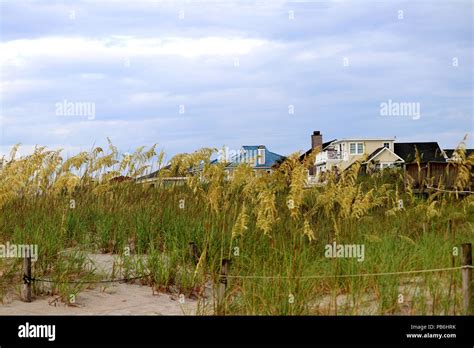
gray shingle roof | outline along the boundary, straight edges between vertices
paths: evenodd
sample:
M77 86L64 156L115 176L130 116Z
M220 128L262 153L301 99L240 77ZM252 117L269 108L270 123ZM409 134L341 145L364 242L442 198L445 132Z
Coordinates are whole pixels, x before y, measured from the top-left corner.
M455 149L444 149L444 151L449 159L450 158L453 156ZM466 156L469 156L474 153L474 149L465 149L465 152Z
M434 162L446 162L442 152L437 142L416 142L412 143L394 143L394 152L399 156L407 163L411 163L416 162L416 149L418 149L421 159L421 163Z
M333 140L326 142L325 141L322 145L322 151L323 151L333 142L337 140L338 139L333 139ZM299 160L302 161L305 157L309 155L313 149L311 148L308 150L299 157Z

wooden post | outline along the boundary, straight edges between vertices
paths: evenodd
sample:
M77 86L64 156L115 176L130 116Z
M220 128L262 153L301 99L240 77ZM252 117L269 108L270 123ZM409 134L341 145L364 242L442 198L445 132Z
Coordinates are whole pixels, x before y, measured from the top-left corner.
M23 284L21 293L21 297L22 301L26 302L30 302L32 301L31 290L31 252L29 246L25 246L25 256L23 262L23 277L22 275Z
M451 301L452 288L453 289L454 287L454 295L456 292L455 274L456 276L455 272L450 272L450 283L449 287L448 296L449 301ZM455 240L455 234L450 232L454 231L453 230L452 225L453 227L453 223L452 219L448 219L448 226L447 231L445 234L445 239L447 239L451 237L454 242ZM456 258L453 251L452 253L451 251L451 267L455 268L456 264ZM454 296L453 307L453 314L455 314L456 306L456 296Z
M472 243L463 243L462 246L462 252L461 265L466 267L462 269L462 283L463 305L464 315L472 315L473 313L472 304L473 306L472 295Z
M225 295L227 284L227 276L230 263L230 259L222 259L222 262L220 275L219 279L218 298L218 307L217 314L220 315L225 315Z
M201 255L201 254L198 247L197 246L192 240L188 245L189 251L190 256L194 263L197 265L200 259Z

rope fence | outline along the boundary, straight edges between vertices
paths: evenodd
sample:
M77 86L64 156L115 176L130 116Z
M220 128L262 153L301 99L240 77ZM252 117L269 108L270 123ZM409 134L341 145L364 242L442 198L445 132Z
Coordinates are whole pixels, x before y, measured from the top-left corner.
M145 275L127 278L115 279L109 279L93 281L74 280L64 281L57 281L49 279L34 278L25 276L23 278L24 283L26 284L29 282L44 282L58 284L91 284L110 283L127 282L133 280L142 279L151 276L148 274Z
M226 275L227 278L254 279L311 279L334 278L361 277L368 276L376 276L395 275L414 274L436 272L450 271L466 269L473 269L474 267L469 265L464 266L443 268L432 269L418 270L405 271L391 272L369 273L351 274L331 275L297 276L270 276L238 275Z
M229 259L222 259L221 271L218 276L219 280L218 297L218 313L224 313L225 309L224 302L228 279L308 279L373 277L395 275L401 275L444 272L462 270L462 285L463 307L466 314L473 314L472 287L472 269L474 268L472 264L472 243L462 243L461 266L429 269L401 271L368 273L350 274L293 276L277 275L234 275L228 274L231 263ZM31 282L43 282L59 284L95 284L125 282L149 277L150 274L126 278L97 280L95 281L71 280L67 281L57 281L49 279L34 278L31 274L31 256L24 257L22 282L24 282L21 295L23 301L27 302L31 302Z
M474 193L473 191L465 190L460 191L456 190L450 190L442 189L430 186L427 186L427 189L431 189L442 192L451 193L463 193L470 194Z
M336 278L374 277L390 275L399 275L438 272L454 271L466 269L474 269L474 266L466 265L466 266L439 268L426 269L407 271L390 272L368 273L326 275L292 276L286 276L276 275L278 276L239 275L219 274L219 278L238 279L313 279ZM127 282L134 280L148 278L150 274L143 275L129 278L112 279L92 280L88 281L78 280L58 281L50 279L34 278L23 276L24 285L32 282L50 283L59 284L92 284L115 283Z
M398 275L417 274L424 273L453 271L467 269L473 269L474 266L467 265L463 266L431 269L389 272L370 273L350 274L331 275L283 276L279 275L275 276L271 275L267 276L249 275L229 275L219 274L218 278L239 279L313 279L336 278L366 277L375 276ZM150 276L150 274L147 274L128 278L112 279L108 279L92 281L77 280L59 281L49 279L35 278L23 276L23 280L25 284L32 282L42 282L60 284L89 284L112 283L126 282L146 278Z

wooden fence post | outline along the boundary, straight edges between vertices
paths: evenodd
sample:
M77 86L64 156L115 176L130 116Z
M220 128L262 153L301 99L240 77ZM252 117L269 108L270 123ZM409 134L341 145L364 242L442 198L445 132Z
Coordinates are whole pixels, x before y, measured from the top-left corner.
M227 284L227 276L229 268L230 263L230 259L222 259L222 262L220 275L219 279L218 298L218 303L217 314L220 315L225 315L225 296Z
M23 270L22 268L23 275L22 280L23 278L23 284L21 293L21 297L22 301L26 302L30 302L32 301L31 290L31 251L29 246L25 246L25 256L23 262Z
M196 265L198 264L201 256L201 254L195 242L192 241L188 243L188 245L189 253L191 258Z
M472 243L463 243L462 246L462 253L461 262L462 266L468 266L462 269L462 283L463 305L464 315L472 315L473 313L472 304L473 306L472 295Z

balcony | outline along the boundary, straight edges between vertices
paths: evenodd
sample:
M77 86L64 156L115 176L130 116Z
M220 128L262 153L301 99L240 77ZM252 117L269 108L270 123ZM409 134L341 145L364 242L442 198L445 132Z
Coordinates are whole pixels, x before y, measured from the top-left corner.
M316 159L316 164L330 161L339 161L344 160L344 161L348 159L347 153L334 150L328 150L317 154Z

